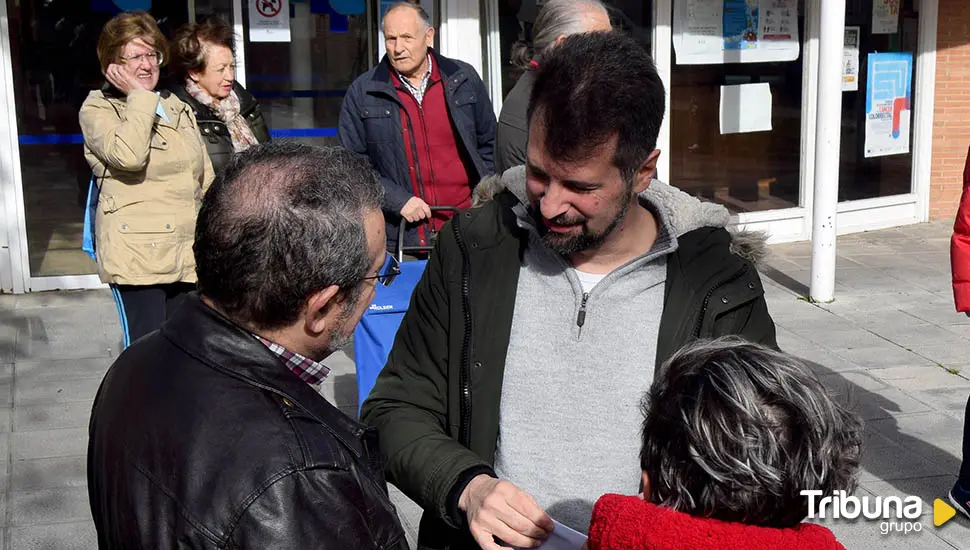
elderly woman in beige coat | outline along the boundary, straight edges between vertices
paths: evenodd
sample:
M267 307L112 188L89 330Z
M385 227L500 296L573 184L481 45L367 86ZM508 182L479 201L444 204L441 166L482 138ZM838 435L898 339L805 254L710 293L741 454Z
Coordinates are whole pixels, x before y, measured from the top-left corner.
M97 52L107 83L103 89L90 92L79 113L86 157L100 190L95 229L100 280L111 284L120 295L127 337L132 341L158 328L196 282L195 263L192 249L196 217L203 196L214 175L191 108L171 94L154 92L159 80L159 69L167 55L167 44L153 18L143 11L119 14L105 25L99 38Z

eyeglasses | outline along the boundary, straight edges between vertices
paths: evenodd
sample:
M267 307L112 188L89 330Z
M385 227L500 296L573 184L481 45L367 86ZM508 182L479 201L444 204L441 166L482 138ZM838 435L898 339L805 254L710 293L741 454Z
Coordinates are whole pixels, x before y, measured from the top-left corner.
M384 286L389 286L393 281L401 272L399 261L392 255L388 254L387 259L380 270L378 275L374 276L363 277L362 280L376 279L378 283Z
M157 66L161 64L164 57L162 53L157 51L133 56L121 56L121 59L127 64L131 66L138 66L147 60L151 66Z

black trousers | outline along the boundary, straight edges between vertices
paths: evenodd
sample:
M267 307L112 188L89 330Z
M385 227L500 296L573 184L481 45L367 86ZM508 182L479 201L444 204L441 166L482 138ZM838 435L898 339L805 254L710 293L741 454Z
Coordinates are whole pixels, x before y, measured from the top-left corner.
M967 407L965 413L963 432L963 453L962 462L959 479L961 485L965 490L970 490L970 399L968 399Z
M195 289L195 285L188 283L170 283L154 285L114 285L120 295L121 302L125 317L123 327L130 343L145 335L158 329L162 324L181 303L187 294Z

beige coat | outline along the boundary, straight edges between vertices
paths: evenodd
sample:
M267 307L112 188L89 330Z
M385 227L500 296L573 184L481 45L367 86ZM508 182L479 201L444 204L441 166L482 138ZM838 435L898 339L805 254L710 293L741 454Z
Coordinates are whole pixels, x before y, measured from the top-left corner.
M130 93L128 97L107 95L101 91L92 91L82 105L79 117L84 139L85 156L92 169L100 189L99 203L96 220L96 246L100 278L104 283L144 285L178 282L196 282L195 261L192 249L196 219L203 195L213 180L213 170L191 109L174 95L160 96L152 92L138 90ZM169 123L155 113L160 101L168 115Z

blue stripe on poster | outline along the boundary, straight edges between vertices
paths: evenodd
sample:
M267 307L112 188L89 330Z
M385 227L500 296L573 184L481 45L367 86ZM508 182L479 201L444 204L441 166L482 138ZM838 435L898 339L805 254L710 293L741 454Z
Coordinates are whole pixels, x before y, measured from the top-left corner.
M82 134L28 134L19 136L19 145L56 145L79 144L83 144L83 138ZM285 139L288 138L311 138L334 137L338 136L338 129L335 127L321 127L317 128L309 128L275 129L270 131L272 137Z

